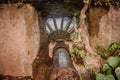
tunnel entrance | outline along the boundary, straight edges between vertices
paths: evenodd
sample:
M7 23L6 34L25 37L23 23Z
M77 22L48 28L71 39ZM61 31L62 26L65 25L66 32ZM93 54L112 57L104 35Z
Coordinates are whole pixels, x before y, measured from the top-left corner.
M48 37L48 41L49 39L50 43L54 43L53 42L56 44L51 54L52 54L53 62L52 72L50 78L50 80L79 80L79 76L73 65L71 60L70 57L69 45L64 44L64 42L67 42L67 40L69 37L72 31L75 26L75 22L71 19L68 17L52 17L54 18L49 17L46 21L46 27L45 25L46 29L45 27Z
M74 67L72 63L72 60L70 59L69 50L68 51L69 46L67 45L62 41L63 42L60 41L58 42L57 42L54 48L53 55L53 65L51 75L49 80L79 80L79 76L78 73Z
M51 65L52 67L47 67L46 72L43 73L44 77L46 74L46 78L44 78L38 77L44 80L79 80L79 76L77 71L73 65L72 61L70 57L70 49L68 44L65 43L69 43L70 37L71 35L74 31L76 26L79 22L79 13L83 6L83 3L73 2L75 3L70 2L62 1L64 2L57 0L59 1L48 1L47 3L43 3L40 5L36 6L36 8L40 14L40 21L42 22L41 29L41 34L44 34L41 36L42 42L40 43L43 43L42 48L40 51L42 54L41 56L39 54L39 57L43 57L42 55L45 54L46 54L46 56L44 60L50 59L49 60L48 62L45 61L45 65L49 66ZM74 19L75 17L76 21L74 21ZM38 76L41 74L37 74ZM42 67L41 71L43 69ZM33 76L36 77L36 76L37 75ZM39 64L38 66L40 66ZM49 68L49 70L47 69ZM49 65L48 64L49 62Z

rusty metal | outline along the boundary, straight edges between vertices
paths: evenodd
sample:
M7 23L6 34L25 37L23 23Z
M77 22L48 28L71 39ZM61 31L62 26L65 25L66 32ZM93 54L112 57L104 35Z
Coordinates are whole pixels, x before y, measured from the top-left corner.
M68 46L66 45L62 42L58 42L54 49L53 62L53 68L52 73L49 80L79 80L79 76L73 65L71 60L69 54Z

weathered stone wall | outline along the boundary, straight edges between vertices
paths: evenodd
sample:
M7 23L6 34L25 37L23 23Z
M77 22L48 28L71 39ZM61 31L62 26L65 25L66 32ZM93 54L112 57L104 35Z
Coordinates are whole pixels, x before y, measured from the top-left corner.
M110 43L115 42L120 42L120 8L118 9L114 9L116 8L111 7L108 11L102 8L91 8L90 11L90 17L89 15L90 21L90 29L89 27L90 31L90 43L93 48L98 44L99 45L104 46L102 47L107 47Z
M32 64L34 59L38 53L39 48L40 34L39 30L38 17L37 13L33 7L31 5L27 4L1 4L0 7L0 74L4 75L15 76L32 76Z

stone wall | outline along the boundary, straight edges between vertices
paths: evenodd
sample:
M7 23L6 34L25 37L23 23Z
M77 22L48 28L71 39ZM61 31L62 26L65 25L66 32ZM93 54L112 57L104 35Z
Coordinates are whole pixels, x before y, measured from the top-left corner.
M90 11L90 17L89 15L90 21L90 28L89 26L90 32L89 30L90 34L90 43L93 49L97 44L103 46L103 47L107 47L110 43L115 42L120 42L120 8L118 9L117 9L113 7L111 7L108 11L102 8L91 8Z
M27 4L0 4L0 74L4 75L15 76L32 76L32 64L34 59L38 53L38 52L40 45L39 46L40 38L40 34L38 21L38 17L37 13L33 7L31 5Z

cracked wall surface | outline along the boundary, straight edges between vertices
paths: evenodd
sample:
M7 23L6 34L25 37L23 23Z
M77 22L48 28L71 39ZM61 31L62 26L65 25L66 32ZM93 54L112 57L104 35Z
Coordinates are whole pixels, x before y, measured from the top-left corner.
M31 5L27 4L0 4L0 74L4 75L15 76L32 76L32 64L34 59L38 53L38 52L40 45L40 32L39 28L38 15L36 11Z
M120 34L120 8L117 9L113 7L111 7L107 12L105 9L97 8L91 8L90 13L90 29L89 27L90 31L90 43L93 48L98 44L99 45L104 46L102 47L107 47L110 43L115 42L120 42L120 36L119 38ZM95 14L97 16L94 16ZM93 16L91 16L92 14Z

